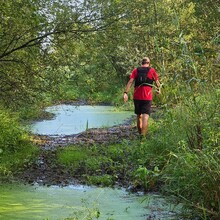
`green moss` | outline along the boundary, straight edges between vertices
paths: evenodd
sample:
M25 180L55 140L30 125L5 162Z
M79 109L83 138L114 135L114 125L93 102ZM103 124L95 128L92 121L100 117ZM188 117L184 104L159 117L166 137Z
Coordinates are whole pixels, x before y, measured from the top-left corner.
M113 185L114 181L112 176L110 175L104 174L106 175L101 175L87 176L87 183L93 185L111 186Z
M59 150L57 154L58 160L58 162L64 165L69 166L73 168L77 168L79 166L80 162L85 161L88 156L89 158L89 152L84 148L79 147L75 146L72 146L65 149Z

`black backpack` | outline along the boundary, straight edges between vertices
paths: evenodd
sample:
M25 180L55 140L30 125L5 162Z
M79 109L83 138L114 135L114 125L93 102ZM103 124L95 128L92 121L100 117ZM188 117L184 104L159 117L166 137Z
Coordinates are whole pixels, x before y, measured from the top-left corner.
M138 67L137 70L137 77L135 79L135 87L140 86L148 86L152 87L153 83L154 80L152 80L147 76L150 69L150 67Z

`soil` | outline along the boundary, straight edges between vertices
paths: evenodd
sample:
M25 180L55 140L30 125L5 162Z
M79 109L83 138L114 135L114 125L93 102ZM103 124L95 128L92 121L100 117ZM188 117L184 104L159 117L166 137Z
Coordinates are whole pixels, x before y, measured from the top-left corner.
M55 162L56 154L57 149L65 147L74 144L100 144L117 143L122 141L123 139L130 140L137 138L138 135L136 127L128 124L126 125L116 126L109 128L94 129L90 129L86 131L76 135L60 136L47 136L37 135L33 136L33 141L39 148L40 152L39 157L36 161L26 164L25 167L16 174L16 178L25 183L33 184L48 185L57 185L64 186L70 184L81 184L80 173L78 174L79 178L73 177L70 172L61 165Z

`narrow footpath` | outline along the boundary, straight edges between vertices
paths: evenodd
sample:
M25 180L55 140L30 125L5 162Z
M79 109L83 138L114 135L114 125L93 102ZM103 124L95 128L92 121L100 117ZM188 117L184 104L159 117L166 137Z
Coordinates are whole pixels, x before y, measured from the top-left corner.
M38 146L40 151L38 159L32 163L27 164L24 168L17 173L16 177L24 183L45 185L49 186L54 185L64 186L70 184L80 184L79 180L71 176L71 175L62 165L55 163L56 157L56 150L67 146L81 144L79 145L88 144L99 144L118 143L125 139L130 140L137 138L137 132L135 126L127 125L122 125L120 126L115 126L110 128L90 129L86 131L76 135L60 136L49 136L37 135L33 136L33 142Z

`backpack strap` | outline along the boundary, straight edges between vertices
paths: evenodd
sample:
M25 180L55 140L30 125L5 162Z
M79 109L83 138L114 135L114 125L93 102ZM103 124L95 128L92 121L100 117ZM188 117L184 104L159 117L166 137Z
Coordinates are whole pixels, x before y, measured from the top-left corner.
M150 71L151 67L138 67L137 70L137 77L135 79L135 85L133 86L137 87L144 86L148 86L152 87L153 83L154 80L152 80L147 76L149 71Z

